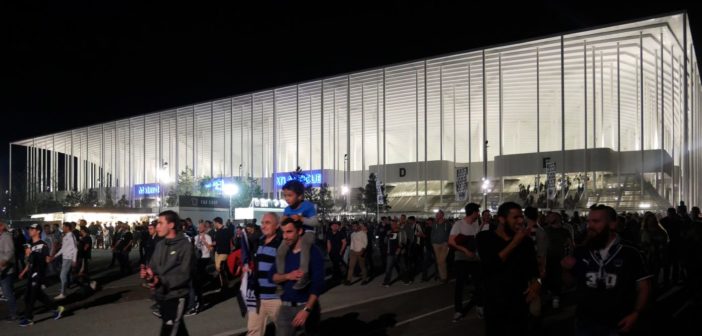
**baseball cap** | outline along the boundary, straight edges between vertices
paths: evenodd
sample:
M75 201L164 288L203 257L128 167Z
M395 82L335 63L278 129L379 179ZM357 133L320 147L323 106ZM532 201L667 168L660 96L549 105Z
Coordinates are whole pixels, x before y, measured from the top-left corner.
M40 224L36 223L32 223L32 224L28 226L30 227L28 228L33 229L40 231L42 231L42 228Z

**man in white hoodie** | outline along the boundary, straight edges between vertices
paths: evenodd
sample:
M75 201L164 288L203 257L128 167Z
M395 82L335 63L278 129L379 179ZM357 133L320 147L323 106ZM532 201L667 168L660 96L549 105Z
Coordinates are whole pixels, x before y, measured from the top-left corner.
M71 269L76 266L77 258L77 242L72 230L72 225L68 222L64 222L62 229L63 233L61 248L51 259L52 261L59 256L63 256L60 277L61 282L60 293L53 299L58 300L66 299L65 290L69 282L69 278Z

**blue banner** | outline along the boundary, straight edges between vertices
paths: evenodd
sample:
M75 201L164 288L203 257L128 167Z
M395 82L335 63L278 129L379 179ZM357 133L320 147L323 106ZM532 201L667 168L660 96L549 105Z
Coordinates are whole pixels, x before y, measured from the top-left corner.
M281 188L289 181L296 179L302 182L305 186L310 185L313 187L320 187L322 184L322 170L312 170L310 171L303 171L299 175L293 172L283 172L274 174L274 178L276 187Z
M160 196L160 185L156 183L151 183L153 184L138 184L134 186L134 194L141 197L158 196Z

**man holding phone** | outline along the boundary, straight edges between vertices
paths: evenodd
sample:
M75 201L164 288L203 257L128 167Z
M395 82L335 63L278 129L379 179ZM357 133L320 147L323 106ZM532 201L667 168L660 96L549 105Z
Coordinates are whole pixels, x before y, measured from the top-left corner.
M536 254L533 241L528 238L532 229L532 224L524 225L524 218L521 206L513 202L506 202L499 206L497 214L498 226L494 231L482 231L477 236L477 248L483 267L485 283L485 306L486 335L524 335L529 334L528 325L529 303L539 297L541 283L537 263Z

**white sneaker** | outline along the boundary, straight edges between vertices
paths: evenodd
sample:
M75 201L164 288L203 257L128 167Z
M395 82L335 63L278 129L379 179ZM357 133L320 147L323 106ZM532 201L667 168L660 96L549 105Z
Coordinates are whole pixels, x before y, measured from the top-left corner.
M479 306L477 306L476 309L476 313L478 318L480 319L484 319L484 308Z
M97 285L96 281L91 281L90 284L90 288L95 291L97 287Z
M560 305L560 301L559 297L555 296L552 301L552 306L554 309L558 309Z
M62 300L66 298L66 296L62 293L54 297L54 300Z

